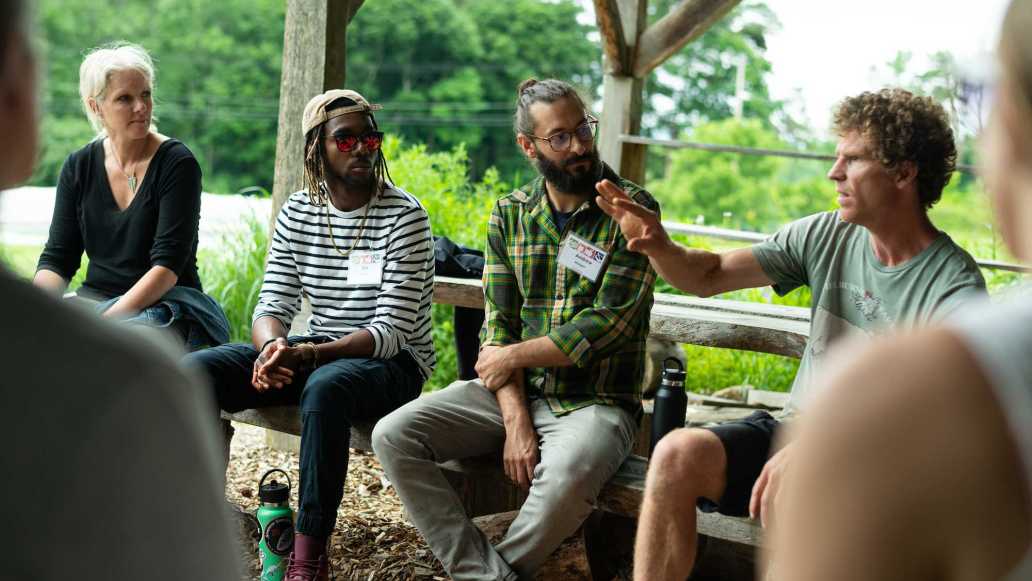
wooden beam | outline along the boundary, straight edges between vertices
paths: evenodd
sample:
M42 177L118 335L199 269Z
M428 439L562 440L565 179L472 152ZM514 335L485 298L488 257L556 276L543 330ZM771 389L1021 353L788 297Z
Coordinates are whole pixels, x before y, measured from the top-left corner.
M699 36L740 2L740 0L685 0L672 8L670 12L647 29L642 35L637 48L633 70L633 76L642 78L687 44Z
M622 134L636 134L640 131L644 84L643 79L624 75L605 74L603 86L603 107L599 127L599 151L601 159L622 175L624 168L624 145L619 138ZM640 183L641 176L636 176L638 180L627 176L623 176Z
M347 22L349 24L363 4L365 0L352 0L349 4L349 9L348 13Z
M605 66L607 74L624 75L629 74L633 64L631 61L628 46L625 37L619 6L617 0L594 0L596 18L601 36L602 46L605 58Z
M304 137L301 133L300 124L304 106L313 96L331 88L344 88L346 75L346 26L364 0L287 0L280 96L272 211L270 217L270 232L274 226L280 208L288 196L302 187L302 176Z
M640 129L644 83L641 77L631 76L631 66L615 67L607 64L607 71L604 77L603 104L599 129L599 156L622 176L627 169L635 177L623 176L640 183L644 176L636 170L637 160L631 160L630 168L624 165L624 147L620 140L622 133L636 134ZM610 18L619 15L619 28L623 33L624 53L629 63L634 62L639 40L646 23L648 0L596 0L596 7L602 4ZM607 53L607 61L611 60Z
M644 185L647 154L647 147L642 145L624 142L621 146L622 150L620 168L617 170L621 176L634 182L640 185ZM636 130L640 130L639 126Z

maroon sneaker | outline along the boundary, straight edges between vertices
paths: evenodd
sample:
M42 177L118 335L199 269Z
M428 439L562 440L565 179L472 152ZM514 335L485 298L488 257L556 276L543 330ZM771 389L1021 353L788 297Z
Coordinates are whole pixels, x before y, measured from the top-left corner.
M287 568L284 576L283 581L329 581L329 571L327 559L325 554L319 556L318 560L308 560L295 558L295 553L291 552L288 558Z

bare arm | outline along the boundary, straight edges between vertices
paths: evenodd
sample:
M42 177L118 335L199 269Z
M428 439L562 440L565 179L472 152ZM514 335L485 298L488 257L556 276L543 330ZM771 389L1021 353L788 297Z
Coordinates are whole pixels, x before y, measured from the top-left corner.
M373 357L375 346L374 338L368 329L360 329L336 340L316 346L318 357L317 362L321 364L347 357Z
M624 191L608 180L604 180L596 186L600 195L596 198L599 207L616 221L628 242L628 249L645 254L658 274L670 284L681 290L705 297L733 290L771 285L773 281L765 273L750 249L739 249L719 254L703 250L687 248L671 240L661 223L657 214L633 201Z
M503 451L503 464L506 475L523 489L529 488L533 478L533 472L539 458L537 434L530 416L525 393L523 374L521 370L512 374L511 380L495 392L501 412L506 433L506 438Z
M475 369L486 387L492 391L499 390L510 381L516 371L524 368L539 367L566 367L574 364L563 351L547 336L543 336L503 347L486 346L481 350Z
M252 326L252 342L256 349L261 350L264 344L272 339L281 338L286 339L287 334L287 330L279 319L271 316L262 316L255 320Z
M154 304L177 283L179 277L170 269L163 266L153 266L110 308L104 312L102 316L109 317L130 316Z
M39 288L59 294L63 293L67 289L69 282L56 272L44 268L37 271L33 279L33 285Z
M703 297L707 297L734 290L767 286L774 283L766 274L750 248L743 248L721 253L715 253L703 250L687 248L667 238L668 244L648 255L651 263L661 277L676 288Z
M336 340L312 346L306 345L289 346L281 323L273 317L262 317L256 321L252 332L255 345L261 352L254 366L252 382L259 391L271 387L280 388L292 382L293 375L301 368L302 362L306 361L317 366L346 357L373 357L376 343L369 329L358 330Z

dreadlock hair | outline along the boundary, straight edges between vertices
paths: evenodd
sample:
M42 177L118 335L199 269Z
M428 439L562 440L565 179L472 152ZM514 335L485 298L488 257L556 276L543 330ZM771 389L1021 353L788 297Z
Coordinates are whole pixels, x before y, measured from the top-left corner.
M304 168L304 185L308 193L310 203L317 206L328 204L328 193L324 187L327 161L324 145L325 129L325 122L310 130L306 137ZM375 184L374 198L382 194L386 186L394 184L393 179L390 175L384 154L381 149L377 154L373 166L373 172ZM331 102L326 108L327 112L344 107L355 105L355 101L342 97ZM374 128L378 131L378 126L374 116L367 112Z

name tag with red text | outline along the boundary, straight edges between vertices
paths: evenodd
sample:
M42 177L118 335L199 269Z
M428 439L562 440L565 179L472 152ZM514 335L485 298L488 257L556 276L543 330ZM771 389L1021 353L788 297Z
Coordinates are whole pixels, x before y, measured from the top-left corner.
M380 285L382 281L382 276L384 257L385 253L382 251L352 251L348 257L349 268L347 284L352 285Z
M567 237L560 251L558 259L559 264L594 282L598 279L608 254L600 248L571 233Z

